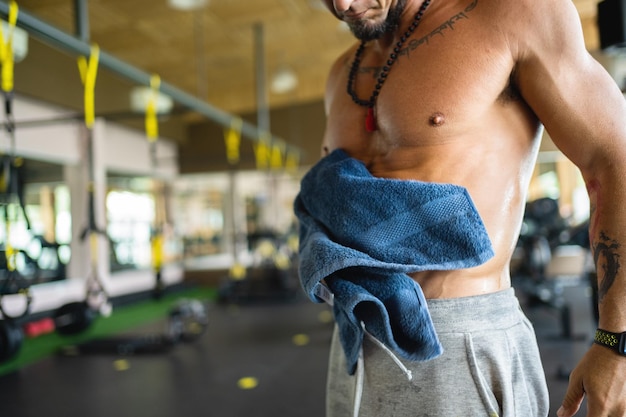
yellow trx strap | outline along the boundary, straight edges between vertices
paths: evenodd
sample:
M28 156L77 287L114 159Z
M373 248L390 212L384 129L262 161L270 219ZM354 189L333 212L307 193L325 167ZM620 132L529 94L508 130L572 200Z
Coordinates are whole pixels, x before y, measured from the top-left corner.
M1 89L6 93L12 93L14 85L14 67L13 44L13 36L18 14L18 4L14 1L10 1L9 5L8 24L8 34L4 35L1 23L0 26L0 64L2 65L1 78ZM16 258L19 251L13 247L10 241L11 231L11 221L8 215L5 225L5 256L7 264L7 269L12 272L17 270ZM10 176L14 174L11 165L17 161L13 160L4 166L4 171L1 176L0 181L0 187L2 192L12 192L15 190L9 190L9 186ZM4 210L10 210L7 204Z
M6 230L5 235L5 254L7 265L7 269L10 271L15 271L17 267L16 264L16 258L18 251L11 245L10 241L11 225L8 220L5 225ZM5 207L5 210L9 208Z
M236 117L231 120L231 124L229 128L224 130L224 134L226 153L228 162L232 165L236 165L240 159L240 154L241 132L243 122L241 118Z
M297 172L299 164L300 154L297 150L288 150L285 159L285 165L286 171L292 174L298 173Z
M270 158L269 162L272 169L277 170L282 168L283 163L282 161L283 157L282 157L284 145L276 143L273 143L271 149Z
M93 269L93 273L97 273L98 257L98 238L97 233L96 233L92 231L90 235L89 236L90 250L90 254L91 264Z
M148 97L145 110L145 127L146 135L151 147L153 166L156 166L156 144L159 134L157 112L157 104L161 82L160 75L153 74L150 80L151 93ZM163 262L163 253L164 239L161 230L154 233L151 239L151 250L153 270L158 273L161 270Z
M157 103L161 80L159 76L155 74L151 77L150 84L152 91L147 101L145 113L145 128L147 137L150 142L153 142L157 140L159 134L158 130L157 109Z
M270 148L269 144L271 139L270 135L266 132L260 135L258 140L254 147L256 162L257 169L267 169L269 165L270 157Z
M18 11L18 6L15 1L11 1L9 5L8 24L9 33L7 35L5 41L5 36L2 30L2 25L0 25L0 61L2 65L1 82L2 90L6 92L10 92L13 90L14 82L14 67L13 44L13 35L15 26L17 21Z
M285 168L289 173L294 174L298 171L298 166L300 163L300 152L296 151L298 150L290 150L285 157Z
M152 237L151 241L152 259L152 263L154 271L158 271L161 269L163 261L163 250L164 240L162 234L159 233Z
M89 61L83 56L78 58L78 66L82 82L84 86L84 110L85 124L89 129L93 126L95 119L95 87L98 65L100 51L98 45L92 45Z

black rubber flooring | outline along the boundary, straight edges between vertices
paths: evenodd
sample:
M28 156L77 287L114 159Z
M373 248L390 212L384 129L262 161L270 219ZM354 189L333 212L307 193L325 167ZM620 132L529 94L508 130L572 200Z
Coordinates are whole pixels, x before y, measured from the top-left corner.
M328 320L328 308L303 299L292 302L236 306L214 305L209 306L210 323L207 331L195 342L177 345L168 353L127 356L106 355L53 356L0 378L0 417L307 417L323 417L326 364L332 325ZM551 416L555 414L566 388L568 372L587 349L594 326L592 322L590 296L584 284L565 288L564 298L570 307L571 334L564 335L561 318L556 310L542 305L524 306L536 329L552 397ZM160 331L160 324L136 330L139 334Z

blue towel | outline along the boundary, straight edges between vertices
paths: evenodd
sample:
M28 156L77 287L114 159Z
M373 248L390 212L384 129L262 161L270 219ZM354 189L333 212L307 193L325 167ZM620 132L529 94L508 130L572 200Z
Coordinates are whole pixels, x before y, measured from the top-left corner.
M323 279L334 295L334 312L350 374L354 373L365 329L401 357L410 360L428 360L440 355L442 350L430 317L421 287L406 274L419 271L460 269L481 265L493 256L490 239L466 189L456 185L378 178L371 175L363 163L348 156L343 150L336 150L318 162L303 178L300 192L294 203L294 210L300 222L300 280L305 291L313 301L322 303Z

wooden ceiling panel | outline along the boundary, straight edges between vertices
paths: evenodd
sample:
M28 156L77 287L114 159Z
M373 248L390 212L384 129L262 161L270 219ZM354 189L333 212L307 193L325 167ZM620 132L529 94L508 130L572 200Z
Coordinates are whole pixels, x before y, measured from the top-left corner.
M92 14L97 14L101 11L107 9L113 15L126 16L130 16L137 20L144 18L151 18L155 17L159 18L165 15L181 13L167 6L167 1L163 0L87 0L88 6ZM70 0L71 4L76 0Z
M132 15L121 12L118 8L113 6L110 2L105 2L98 0L90 0L87 2L89 13L89 21L88 21L90 32L92 39L96 34L105 33L111 33L117 31L128 32L132 32L135 23L138 19ZM73 11L73 1L70 1L71 8ZM71 20L70 23L73 28L73 23Z
M92 34L91 41L97 43L102 49L112 53L117 56L123 55L128 56L127 51L133 51L141 49L152 51L152 54L156 53L154 45L151 41L153 40L151 36L137 31L119 30L112 30L110 31L100 32ZM135 64L138 60L133 60Z
M235 26L249 26L260 21L277 23L277 21L286 20L294 17L289 10L281 0L264 0L246 1L245 4L241 1L236 2L228 0L213 0L209 5L206 11L210 13L230 27Z
M195 19L193 15L187 14L180 14L179 13L166 16L161 15L159 18L141 18L136 21L134 25L136 32L141 33L153 40L154 44L174 48L179 44L192 44L194 36Z
M350 34L338 30L338 21L320 6L319 0L211 0L205 9L191 12L174 10L168 7L166 0L89 0L88 4L91 41L100 45L103 50L147 72L157 73L165 80L190 93L208 97L212 104L230 112L239 113L253 111L256 105L254 33L254 24L263 23L266 72L269 78L278 67L286 65L296 71L299 81L297 90L284 95L269 95L270 105L280 105L300 100L319 100L324 92L323 80L334 58L353 41ZM74 0L25 0L20 2L20 6L57 27L70 33L74 32ZM310 74L317 74L309 81Z
M71 1L65 0L51 0L47 1L35 0L20 0L18 3L20 9L26 10L37 16L39 18L69 33L73 33L74 29L74 10Z

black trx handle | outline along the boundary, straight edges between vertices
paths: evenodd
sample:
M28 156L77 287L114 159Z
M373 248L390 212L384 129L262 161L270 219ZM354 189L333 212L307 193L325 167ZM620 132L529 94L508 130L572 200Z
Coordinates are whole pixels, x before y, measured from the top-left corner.
M12 133L15 131L15 123L13 115L13 99L14 95L12 91L8 92L4 92L5 114L5 125L7 132Z

